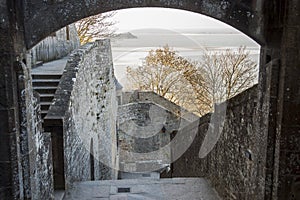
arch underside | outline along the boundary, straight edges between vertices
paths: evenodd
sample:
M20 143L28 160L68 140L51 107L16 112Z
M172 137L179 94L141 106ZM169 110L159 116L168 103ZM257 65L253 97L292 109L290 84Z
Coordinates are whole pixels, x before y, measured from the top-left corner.
M260 44L264 44L262 21L261 4L256 0L193 0L189 1L185 0L84 0L80 1L76 0L70 0L66 1L62 0L49 0L45 1L35 0L29 0L25 2L24 13L26 46L29 49L53 32L67 25L75 22L83 18L93 15L110 11L129 8L150 7L154 7L171 8L185 10L209 16L228 24L241 31L253 39Z

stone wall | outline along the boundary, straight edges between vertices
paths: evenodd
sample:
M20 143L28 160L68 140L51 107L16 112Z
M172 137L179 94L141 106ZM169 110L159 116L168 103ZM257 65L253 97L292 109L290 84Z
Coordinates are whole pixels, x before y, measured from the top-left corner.
M180 158L179 158L172 164L171 171L167 174L163 174L163 177L204 177L208 175L207 160L199 160L199 151L202 144L210 122L211 114L207 114L198 120L179 130L176 134L179 139L173 140L174 144L172 146L172 150L173 154L177 152L178 147L182 142L188 133L194 130L198 130L192 139L189 143L190 145ZM174 157L177 155L172 155Z
M221 135L213 149L205 158L199 158L200 147L204 144L205 137L209 137L214 140L214 132L208 131L208 127L213 127L218 130L220 124L215 125L211 124L210 119L213 115L208 115L201 118L198 127L198 132L190 148L173 164L172 177L201 176L206 176L217 190L224 200L228 199L237 199L241 200L248 199L259 199L263 196L260 182L264 182L264 174L263 167L266 157L265 153L266 145L260 145L265 138L260 138L257 132L257 85L238 95L227 101L226 117L224 123ZM216 113L220 109L217 106Z
M22 23L20 18L21 12L17 12L21 7L19 3L15 2L10 2L2 0L0 4L0 16L1 20L0 27L0 55L0 101L0 178L0 199L16 199L23 198L23 180L21 171L22 171L20 163L19 139L20 135L20 123L19 119L22 115L19 111L19 94L17 86L18 80L16 72L18 70L16 64L20 64L19 61L26 57L23 55L20 56L20 52L24 52L23 47L23 33Z
M20 94L20 99L19 97L21 115L20 122L21 125L19 143L20 147L20 170L22 170L23 187L22 192L25 199L54 199L53 188L53 172L52 165L51 142L51 134L43 132L41 116L40 112L39 95L32 90L30 71L30 64L20 63L18 74L18 91Z
M74 24L71 24L53 33L49 36L44 39L36 45L30 50L31 58L33 66L37 64L38 61L47 62L61 58L67 56L70 52L79 47L80 44L78 35Z
M131 92L123 92L122 99L122 104L133 103L131 102L145 101L152 102L161 106L175 114L186 120L191 122L194 121L198 120L199 118L198 116L190 112L189 112L183 108L159 95L154 92L150 91L135 91Z
M275 89L273 83L270 90L278 91L277 97L271 96L270 102L275 106L277 101L277 113L273 117L274 121L276 120L277 124L275 128L276 132L274 133L275 143L274 142L275 148L273 174L273 194L272 198L295 200L300 199L300 75L300 1L286 1L285 6L285 16L281 18L284 19L283 32L281 43L281 56L279 71L277 67L273 71L277 70L278 88ZM272 145L272 139L268 144Z
M51 120L63 119L63 123L64 169L66 189L76 181L83 181L105 179L112 179L116 178L116 170L118 163L117 157L116 130L116 120L117 104L115 90L114 77L110 44L109 40L101 40L94 43L89 43L72 53L69 59L54 99L54 103L50 108L48 114L45 119L48 127L51 123Z
M120 159L120 170L137 172L159 170L163 164L171 164L171 154L170 147L166 146L170 143L171 134L187 123L188 122L165 108L150 101L142 101L140 102L131 103L119 106L118 113L118 139ZM133 166L132 170L126 167L126 164ZM143 163L149 162L149 166ZM152 163L154 168L149 167Z

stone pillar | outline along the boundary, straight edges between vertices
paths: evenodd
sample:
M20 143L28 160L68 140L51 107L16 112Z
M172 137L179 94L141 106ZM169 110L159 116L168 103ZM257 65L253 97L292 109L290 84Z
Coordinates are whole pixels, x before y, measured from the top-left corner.
M23 52L25 52L22 28L21 17L21 1L17 1L13 0L9 1L1 0L0 3L0 77L0 171L0 199L23 199L22 172L20 167L19 134L20 134L19 127L18 95L17 94L17 79L16 66L18 66L18 62L21 61L24 56Z
M260 153L257 158L259 163L261 163L258 170L262 177L266 178L262 180L258 179L256 192L260 194L261 199L270 200L272 199L272 189L275 182L274 171L277 168L274 156L275 148L277 148L275 144L278 139L276 132L277 116L277 104L278 94L277 87L278 89L279 79L280 59L276 58L269 61L270 51L266 48L262 48L261 53L261 61L263 64L260 68L260 75L258 100L258 107L257 105L259 116L257 122L258 122L257 141L257 147L265 147L265 149L261 148Z
M260 100L261 110L260 133L264 133L268 140L266 151L265 189L264 200L289 200L300 199L300 102L300 42L300 1L292 0L271 0L265 2L266 35L267 43L266 47L262 53L262 60L260 88L261 96Z
M274 200L276 195L281 200L289 200L300 199L300 1L296 0L287 0L282 6L285 12L281 48L281 62L280 77L279 75L280 82L278 90L279 95L278 102L278 112L277 125L276 129L280 139L279 143L276 144L278 148L275 152L275 158L279 161L278 171L274 173L278 176L278 185L274 185Z

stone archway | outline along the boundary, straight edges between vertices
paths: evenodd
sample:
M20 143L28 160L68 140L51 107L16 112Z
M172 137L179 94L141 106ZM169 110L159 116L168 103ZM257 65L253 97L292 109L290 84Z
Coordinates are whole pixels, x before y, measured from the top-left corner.
M1 63L0 82L0 117L1 149L2 154L0 162L1 175L0 190L0 196L9 199L21 199L25 195L20 191L21 180L18 167L19 156L16 143L20 132L19 118L22 118L18 100L17 71L22 71L20 67L25 56L26 51L49 34L63 27L84 17L113 10L136 7L161 7L182 9L210 16L233 26L249 36L262 45L259 93L259 106L260 118L258 122L260 126L259 132L268 139L266 156L268 160L265 173L266 179L261 181L265 188L263 199L293 199L298 192L294 190L299 182L295 177L300 175L298 166L300 154L299 145L295 145L300 139L299 129L300 119L299 77L300 71L300 46L299 41L300 23L300 6L299 1L280 0L264 0L260 1L254 0L193 0L189 1L179 0L120 0L116 1L92 0L86 0L79 3L75 0L48 0L44 1L32 0L1 0L0 13L0 44Z
M112 1L99 0L87 1L81 1L79 2L75 0L65 1L51 0L36 3L31 0L25 2L25 30L26 44L27 48L30 48L45 37L57 30L69 24L89 16L114 10L129 8L148 7L157 7L181 9L209 16L226 23L241 31L255 40L260 44L264 43L262 18L261 1L252 0L250 1L228 0L194 0L190 1L180 0L142 0L136 1L132 0Z

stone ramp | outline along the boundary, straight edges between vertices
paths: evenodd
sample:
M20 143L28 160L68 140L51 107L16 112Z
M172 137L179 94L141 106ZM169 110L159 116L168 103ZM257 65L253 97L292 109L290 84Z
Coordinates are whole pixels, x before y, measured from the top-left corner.
M172 179L141 179L119 180L99 181L81 182L75 183L73 188L66 193L65 200L91 200L95 199L110 200L221 200L215 190L211 188L206 179L200 178L174 178Z

